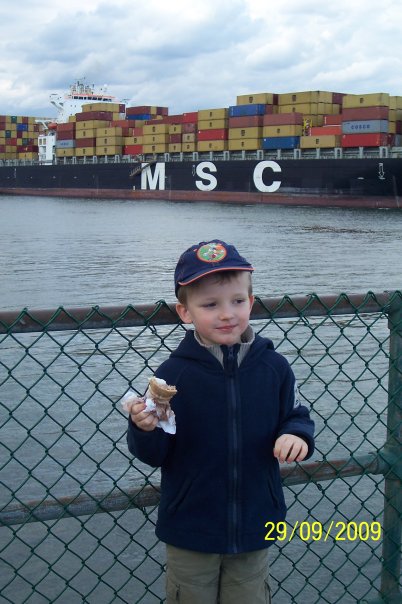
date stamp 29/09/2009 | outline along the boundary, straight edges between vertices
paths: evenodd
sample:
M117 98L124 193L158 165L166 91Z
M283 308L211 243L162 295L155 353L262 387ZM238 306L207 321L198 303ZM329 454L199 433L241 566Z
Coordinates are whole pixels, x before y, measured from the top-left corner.
M299 538L303 541L327 541L331 538L335 541L380 541L382 534L382 528L380 522L376 521L369 522L365 521L358 522L352 521L349 522L332 520L329 524L325 526L319 521L295 521L294 525L292 526L283 521L274 523L270 521L264 524L267 530L265 537L265 541L290 541L295 538Z

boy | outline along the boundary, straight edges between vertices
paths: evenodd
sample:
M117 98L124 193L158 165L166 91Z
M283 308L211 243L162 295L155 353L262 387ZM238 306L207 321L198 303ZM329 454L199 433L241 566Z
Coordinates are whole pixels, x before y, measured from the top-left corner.
M252 267L233 246L217 239L192 246L181 255L175 271L175 291L178 298L177 313L183 322L194 324L176 350L157 370L156 375L178 389L171 403L176 416L177 434L171 435L156 427L158 419L146 410L142 399L134 399L130 411L127 439L129 450L146 464L162 468L161 489L156 535L167 544L167 603L202 604L264 604L271 601L268 579L267 549L272 542L265 539L267 522L275 523L284 520L286 513L278 462L300 461L310 456L314 450L313 431L314 425L305 407L299 403L294 375L286 359L276 352L271 341L255 334L249 324L249 317L254 300L251 284Z

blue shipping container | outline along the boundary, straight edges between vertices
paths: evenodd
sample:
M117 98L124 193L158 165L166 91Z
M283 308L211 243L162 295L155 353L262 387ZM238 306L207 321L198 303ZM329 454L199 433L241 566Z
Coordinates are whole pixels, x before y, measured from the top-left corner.
M17 125L17 131L28 131L28 124L22 123L18 124Z
M265 115L265 110L266 104L249 104L245 105L229 106L229 117L239 117L261 115Z
M285 137L267 137L263 138L262 144L262 148L267 150L284 149L293 149L299 147L300 140L300 136L287 136Z
M69 140L60 140L56 141L56 148L59 149L68 149L75 148L76 144L76 141L72 139L67 139Z
M126 119L131 120L150 120L155 118L149 114L135 114L133 115L126 115Z
M342 124L342 134L381 133L388 133L389 129L389 124L388 120L357 120L353 121L344 121Z

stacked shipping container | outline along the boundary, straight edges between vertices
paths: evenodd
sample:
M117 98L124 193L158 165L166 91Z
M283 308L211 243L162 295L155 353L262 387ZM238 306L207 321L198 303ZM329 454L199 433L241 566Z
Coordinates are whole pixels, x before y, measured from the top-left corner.
M402 97L393 97L384 93L353 95L322 91L308 91L283 94L263 93L241 95L237 97L237 104L227 108L207 109L170 116L167 107L149 106L126 107L118 103L89 103L67 123L57 125L56 157L69 157L155 154L161 153L242 151L321 148L402 145ZM37 159L37 146L38 128L33 117L0 116L0 159Z
M24 116L10 116L4 115L0 117L0 160L11 160L15 159L28 160L37 159L39 126L35 122L36 118Z

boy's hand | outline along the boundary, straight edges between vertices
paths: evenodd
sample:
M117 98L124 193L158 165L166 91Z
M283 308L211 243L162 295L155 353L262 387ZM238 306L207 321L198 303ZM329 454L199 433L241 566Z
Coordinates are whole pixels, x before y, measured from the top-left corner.
M131 419L136 426L140 429L146 431L151 431L155 429L158 422L158 417L151 412L147 411L144 411L145 407L145 402L141 399L134 399L132 403L131 402L130 415Z
M283 434L276 440L273 453L280 463L284 463L286 460L289 464L294 461L302 461L306 456L308 452L308 444L301 438L292 434Z

